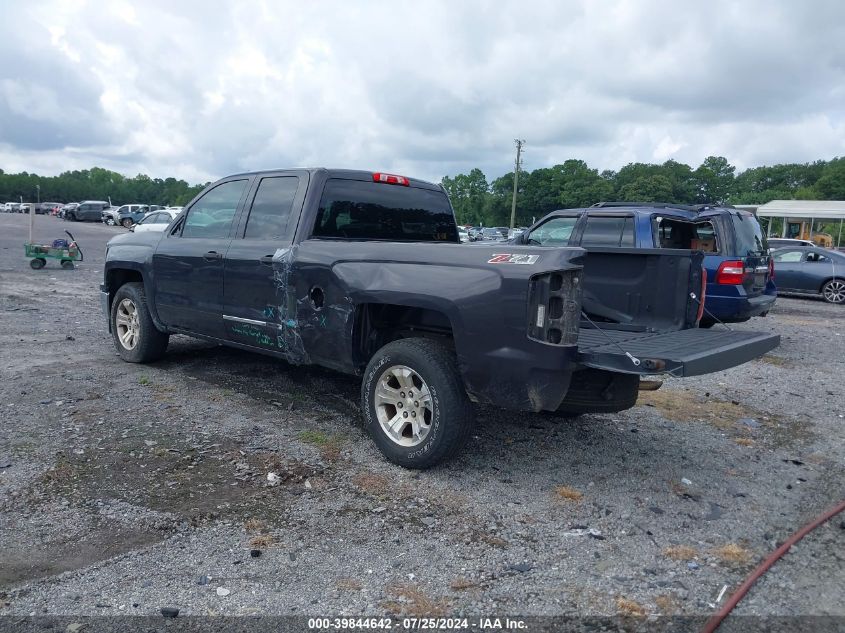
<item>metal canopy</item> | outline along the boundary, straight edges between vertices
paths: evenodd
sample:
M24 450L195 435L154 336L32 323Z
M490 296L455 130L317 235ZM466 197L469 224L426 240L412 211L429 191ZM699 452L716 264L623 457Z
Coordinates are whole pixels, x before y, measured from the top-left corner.
M845 201L784 200L775 200L756 207L756 216L763 217L800 218L820 220L822 222L833 220L840 220L845 219Z

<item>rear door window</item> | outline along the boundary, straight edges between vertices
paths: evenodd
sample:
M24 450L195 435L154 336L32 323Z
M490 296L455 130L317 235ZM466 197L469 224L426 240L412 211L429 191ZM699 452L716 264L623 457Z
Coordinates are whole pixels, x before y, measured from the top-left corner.
M414 187L355 180L329 179L324 189L312 236L319 238L403 241L459 242L456 223L447 196L441 191Z
M775 254L773 258L775 262L786 263L797 263L802 261L803 255L803 251L784 251Z
M630 216L605 216L593 215L588 217L581 240L581 246L604 246L631 247L635 246L634 235L634 218Z
M262 178L252 204L248 218L244 237L255 239L275 239L284 238L288 233L288 225L295 196L298 188L299 178L295 176L283 176L281 177L268 177Z
M712 253L719 252L719 242L714 224L710 221L693 222L671 217L656 216L652 218L654 245L658 248L687 249Z

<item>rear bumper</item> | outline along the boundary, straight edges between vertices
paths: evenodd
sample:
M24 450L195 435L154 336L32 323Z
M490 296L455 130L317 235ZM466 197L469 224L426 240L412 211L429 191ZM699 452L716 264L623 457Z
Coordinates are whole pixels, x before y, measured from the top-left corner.
M708 312L722 321L742 321L752 317L759 316L771 310L776 301L776 294L763 294L755 297L739 296L732 297L707 294L705 301L705 306ZM707 318L706 312L703 318Z
M650 375L666 373L676 376L693 376L716 372L740 365L761 356L779 345L780 336L767 333L730 331L720 329L692 329L661 333L636 333L608 330L599 331L582 329L579 338L578 360L585 366L617 372ZM641 361L638 366L626 353Z
M559 407L568 390L572 374L577 367L575 346L552 345L532 341L526 348L503 347L488 352L479 357L479 362L462 372L467 390L476 401L507 409L529 411L554 411Z

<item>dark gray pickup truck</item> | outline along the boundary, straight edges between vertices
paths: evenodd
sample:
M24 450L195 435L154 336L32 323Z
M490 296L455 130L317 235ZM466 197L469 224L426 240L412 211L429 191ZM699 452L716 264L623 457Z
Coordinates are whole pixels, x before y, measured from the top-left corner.
M388 459L409 468L427 468L457 453L471 433L474 402L519 410L565 414L620 411L635 405L641 375L689 376L722 370L756 358L779 344L778 335L698 329L704 283L701 252L665 249L614 249L546 248L507 244L461 245L451 204L441 186L396 175L349 170L297 169L240 174L224 178L203 190L163 233L124 234L108 242L101 299L118 354L128 362L151 362L164 355L170 334L184 334L266 354L297 365L314 364L362 377L361 406L368 432Z

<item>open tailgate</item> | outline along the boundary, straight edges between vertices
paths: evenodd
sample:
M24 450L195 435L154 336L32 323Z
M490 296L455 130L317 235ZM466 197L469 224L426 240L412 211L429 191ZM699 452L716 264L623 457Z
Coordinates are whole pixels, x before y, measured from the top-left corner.
M661 333L624 331L609 329L581 328L578 333L578 361L589 367L619 372L645 375L667 373L676 376L695 376L724 370L744 363L759 357L778 346L781 336L768 333L723 330L719 329L688 329ZM627 354L641 361L638 367Z

